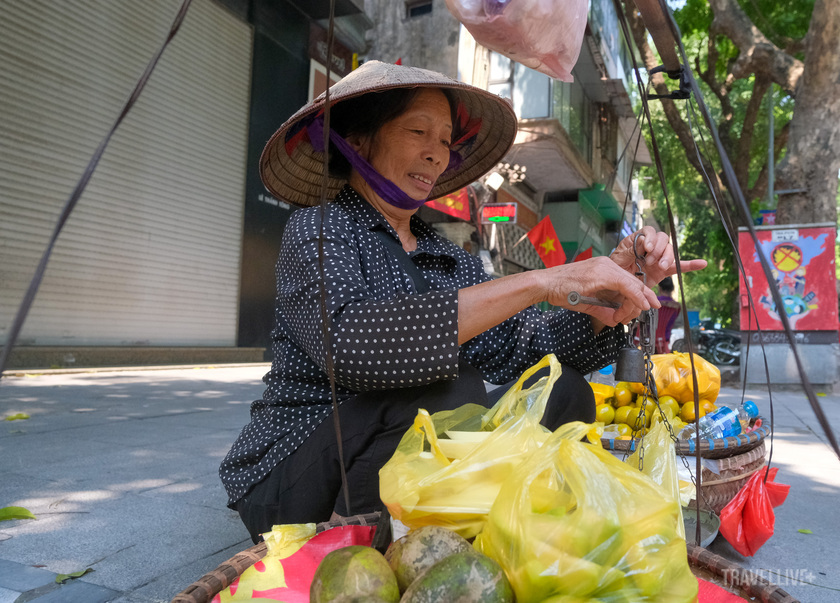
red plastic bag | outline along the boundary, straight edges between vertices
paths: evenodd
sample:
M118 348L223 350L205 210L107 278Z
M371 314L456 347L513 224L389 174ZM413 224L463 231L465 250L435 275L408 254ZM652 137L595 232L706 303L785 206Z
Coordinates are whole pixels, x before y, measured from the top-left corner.
M447 7L481 45L553 78L573 82L571 71L577 61L587 21L588 0L481 0L446 0Z
M699 589L697 603L743 603L745 599L737 595L733 594L719 586L715 584L702 579L698 578Z
M319 563L330 552L346 546L357 545L370 546L376 526L345 526L335 527L315 535L315 524L290 524L275 527L271 532L263 534L269 549L265 557L247 569L227 588L213 598L211 603L232 603L257 599L264 601L281 601L287 603L308 603L310 599L310 586Z
M791 486L774 482L778 468L769 469L769 476L765 484L764 480L765 470L756 472L721 512L720 517L721 523L720 532L736 551L745 556L753 556L758 550L774 533L775 517L773 509L784 502Z

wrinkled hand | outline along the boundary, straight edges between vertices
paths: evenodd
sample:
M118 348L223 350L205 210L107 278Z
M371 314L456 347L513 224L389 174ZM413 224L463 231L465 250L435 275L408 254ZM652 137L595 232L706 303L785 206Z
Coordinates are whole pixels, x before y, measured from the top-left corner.
M613 326L631 321L644 311L661 306L653 290L634 275L636 270L632 236L623 240L611 257L598 257L546 269L529 271L491 280L458 290L458 341L460 345L508 319L529 306L545 301L553 305L584 313L592 317L592 326L597 334L605 325ZM646 282L651 285L676 271L667 236L657 234L653 228L646 227L640 231L639 246L644 247ZM583 296L593 297L616 303L620 306L616 309L583 303L573 306L568 303L568 295L574 291ZM682 262L683 271L697 270L707 265L703 259Z
M637 273L636 260L636 255L633 248L636 234L640 234L636 247L636 251L643 256L643 263L647 284L652 287L663 279L677 273L676 264L673 253L673 249L668 236L664 233L658 232L651 226L645 226L639 231L623 239L609 258L623 269L633 274ZM689 272L705 268L707 264L706 260L700 259L680 261L681 272Z
M548 281L548 295L545 299L552 304L588 314L598 321L610 326L629 322L643 311L661 306L652 287L666 277L676 273L676 265L669 237L647 225L639 231L623 239L609 258L600 257L564 265L543 271ZM582 295L594 297L621 304L618 309L609 308L582 303L572 307L568 302L568 295L573 290ZM680 267L683 272L695 271L707 266L706 259L680 261ZM647 287L637 275L636 254L633 247L636 242L646 279Z
M620 323L627 323L645 310L660 307L656 294L639 279L621 267L614 261L606 257L597 257L540 271L545 281L546 295L544 299L553 305L585 313L607 325L614 326ZM568 293L575 291L584 296L589 296L619 303L620 307L615 309L582 303L572 307L568 302Z

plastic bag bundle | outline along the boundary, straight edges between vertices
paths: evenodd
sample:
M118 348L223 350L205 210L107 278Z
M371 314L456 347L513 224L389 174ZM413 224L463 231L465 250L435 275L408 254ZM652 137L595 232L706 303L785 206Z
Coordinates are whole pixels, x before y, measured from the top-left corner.
M319 563L330 552L347 546L358 545L371 546L376 526L341 526L329 529L316 535L316 523L277 525L263 535L267 548L266 556L247 569L231 583L229 587L216 594L210 603L232 603L259 600L288 602L309 600L310 585Z
M652 355L653 369L653 375L659 396L669 395L674 397L679 403L694 401L694 388L691 373L691 363L688 353L675 352L670 354ZM694 363L697 376L699 398L713 402L717 399L721 383L720 370L714 365L698 355L694 353Z
M380 471L380 496L392 516L411 528L432 525L450 528L466 538L474 537L481 529L502 485L528 455L539 447L550 432L540 424L551 388L562 371L556 356L549 355L525 372L516 384L490 409L474 404L468 404L451 411L438 412L431 416L424 410L419 411L413 427L402 438L393 456ZM551 369L549 375L540 379L528 389L523 389L524 381L546 365Z
M774 533L775 515L773 508L781 505L787 496L791 486L774 482L779 468L764 469L753 474L748 481L720 513L721 526L720 532L736 551L745 556L753 556Z
M513 586L518 603L545 602L579 603L589 601L602 603L693 602L699 590L688 564L685 541L678 534L679 505L648 477L601 448L580 441L592 426L577 422L561 427L506 482L492 508L485 527L475 540L475 547L501 564Z
M571 72L578 58L587 21L588 0L567 0L560 2L553 0L445 0L449 10L467 29L479 43L489 49L500 53L526 66L541 72L553 78L573 82Z

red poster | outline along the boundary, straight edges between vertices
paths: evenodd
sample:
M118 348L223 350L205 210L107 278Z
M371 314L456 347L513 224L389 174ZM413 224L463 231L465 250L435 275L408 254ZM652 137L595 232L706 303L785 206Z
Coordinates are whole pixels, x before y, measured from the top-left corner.
M428 201L425 205L433 209L440 211L449 215L466 221L470 221L470 211L468 186L455 192L440 198Z
M835 270L835 245L836 229L832 227L777 227L757 229L758 242L768 261L781 296L792 329L799 331L838 331L838 303ZM760 328L767 331L784 330L751 237L748 232L739 232L739 248ZM741 330L756 331L756 320L749 307L750 302L742 274L740 280Z

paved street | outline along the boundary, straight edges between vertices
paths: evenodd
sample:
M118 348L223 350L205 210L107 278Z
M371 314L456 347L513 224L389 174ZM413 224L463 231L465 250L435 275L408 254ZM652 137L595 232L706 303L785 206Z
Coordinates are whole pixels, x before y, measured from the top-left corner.
M0 522L0 603L98 602L145 603L165 601L218 564L251 544L235 512L228 510L216 468L248 416L249 403L261 394L264 365L228 367L62 373L5 377L0 383L0 417L24 411L31 419L0 423L0 507L14 505L29 508L39 519ZM800 392L774 393L776 429L772 464L780 468L778 481L792 486L787 502L776 510L776 533L754 558L743 559L720 537L710 549L757 572L805 602L840 601L838 497L840 493L840 464L820 435L807 400ZM840 423L840 395L819 397L837 433ZM94 571L58 587L55 575L89 569ZM748 392L766 417L770 415L766 391ZM739 403L740 390L723 388L720 401Z
M249 403L261 394L265 365L230 368L85 373L14 377L0 381L0 407L32 415L28 421L0 422L0 506L17 505L30 509L39 520L0 523L0 603L16 601L17 593L45 585L54 587L54 575L93 568L93 572L41 597L46 601L92 603L100 601L139 602L166 601L204 573L252 543L236 513L226 508L226 498L217 474L219 463L248 417Z

